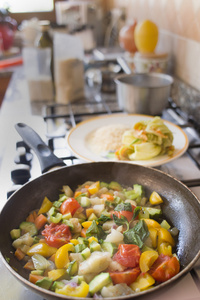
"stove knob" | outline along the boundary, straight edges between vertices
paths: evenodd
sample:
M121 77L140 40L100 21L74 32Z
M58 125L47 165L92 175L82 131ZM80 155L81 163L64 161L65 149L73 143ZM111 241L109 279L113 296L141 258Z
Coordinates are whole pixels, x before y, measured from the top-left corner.
M7 192L7 198L8 198L16 191L23 186L21 185L15 185L11 186L9 190Z
M17 150L17 154L14 161L15 161L16 164L25 164L30 166L31 164L32 159L33 157L32 153L28 152L27 152L25 147L18 147Z
M30 170L30 166L29 166L25 164L20 164L15 167L17 168L14 168L11 172L11 177L12 181L16 184L23 184L27 182L30 178L31 177Z

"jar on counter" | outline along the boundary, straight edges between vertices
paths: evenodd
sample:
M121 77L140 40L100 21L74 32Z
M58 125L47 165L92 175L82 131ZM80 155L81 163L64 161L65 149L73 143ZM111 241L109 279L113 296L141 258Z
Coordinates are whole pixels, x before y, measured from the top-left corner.
M143 53L137 52L133 54L126 52L125 51L124 58L129 67L133 73L148 73L152 72L161 73L168 73L169 56L168 53Z
M133 58L134 68L134 72L139 73L147 73L152 72L163 73L167 73L168 71L168 65L169 57L167 53L145 53L136 52Z

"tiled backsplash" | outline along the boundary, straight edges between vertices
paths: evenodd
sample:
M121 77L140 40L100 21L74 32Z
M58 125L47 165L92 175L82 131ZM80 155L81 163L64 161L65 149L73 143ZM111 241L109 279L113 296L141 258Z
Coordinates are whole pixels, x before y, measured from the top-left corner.
M178 80L174 83L173 95L177 104L182 107L190 113L196 114L196 118L200 119L200 0L120 0L104 0L108 10L117 7L125 7L127 16L127 20L132 20L136 19L138 22L145 19L149 19L156 23L159 28L159 40L156 51L161 51L168 52L171 57L172 73Z
M200 94L199 90L196 89L187 84L181 80L175 78L173 86L172 84L171 96L176 105L181 108L181 110L187 114L188 118L192 117L199 125L200 123Z

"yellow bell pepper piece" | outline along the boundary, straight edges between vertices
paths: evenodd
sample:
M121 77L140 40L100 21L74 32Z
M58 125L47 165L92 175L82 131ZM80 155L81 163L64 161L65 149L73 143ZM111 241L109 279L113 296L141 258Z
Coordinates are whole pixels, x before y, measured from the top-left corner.
M175 246L175 242L172 236L168 230L164 228L162 228L162 227L158 229L158 247L161 243L166 242L170 244L170 245Z
M96 237L92 236L89 238L88 237L89 244L93 241L98 242L98 239Z
M66 272L66 269L54 269L48 272L48 278L52 279L54 281L58 279L63 276Z
M90 186L88 189L88 190L90 194L94 194L98 192L100 188L100 181L98 181L96 182L91 185Z
M80 191L75 191L74 196L74 198L76 198L83 193Z
M158 252L153 250L148 250L150 251L146 251L142 253L140 257L139 264L141 271L144 273L148 271L158 257L159 256Z
M40 208L38 212L38 215L44 213L48 212L49 210L52 206L53 205L51 201L46 197L45 197Z
M163 203L163 201L161 197L157 192L153 191L151 195L150 194L149 202L153 205L157 205Z
M68 266L69 260L68 252L70 251L74 252L75 250L74 245L72 244L66 244L62 246L56 251L55 258L55 264L58 269L66 268Z
M86 221L82 223L83 228L89 229L88 228L92 225L92 221Z
M87 218L93 213L94 213L94 209L92 208L87 208L86 210L86 214Z
M89 290L89 286L86 282L82 281L80 285L76 287L71 286L70 284L66 285L61 289L56 289L55 291L56 293L68 296L75 297L80 297L85 298L88 294Z
M70 242L71 243L74 245L80 244L78 243L80 242L76 239L71 239Z
M49 257L55 253L56 253L57 249L58 248L52 247L50 246L45 243L39 242L41 243L37 243L30 247L31 248L27 251L27 255L31 256L35 254L39 254L45 257Z
M133 282L130 286L132 289L133 290L137 292L145 290L152 286L155 282L154 278L151 275L147 273L141 273L137 278L135 282Z
M150 227L149 229L148 227L149 233L149 235L152 241L152 247L155 248L157 247L157 243L158 231L156 228L152 227Z
M156 221L152 219L143 219L147 225L148 227L148 229L152 227L155 228L161 228L161 225Z
M168 243L165 242L161 243L158 247L158 253L161 254L167 255L171 257L172 255L172 246Z

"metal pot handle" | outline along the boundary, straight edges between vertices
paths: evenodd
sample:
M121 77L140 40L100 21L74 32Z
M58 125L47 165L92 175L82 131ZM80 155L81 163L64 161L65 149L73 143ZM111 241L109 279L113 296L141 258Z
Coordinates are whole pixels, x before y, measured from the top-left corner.
M127 63L123 57L118 57L117 60L118 63L126 74L132 74L132 72L130 68Z
M15 128L20 135L23 139L26 144L34 151L37 156L38 157L41 169L41 172L44 173L48 171L53 168L57 167L66 166L66 165L60 158L56 157L49 147L48 147L40 137L32 128L27 125L23 123L17 123L16 125L15 123Z

